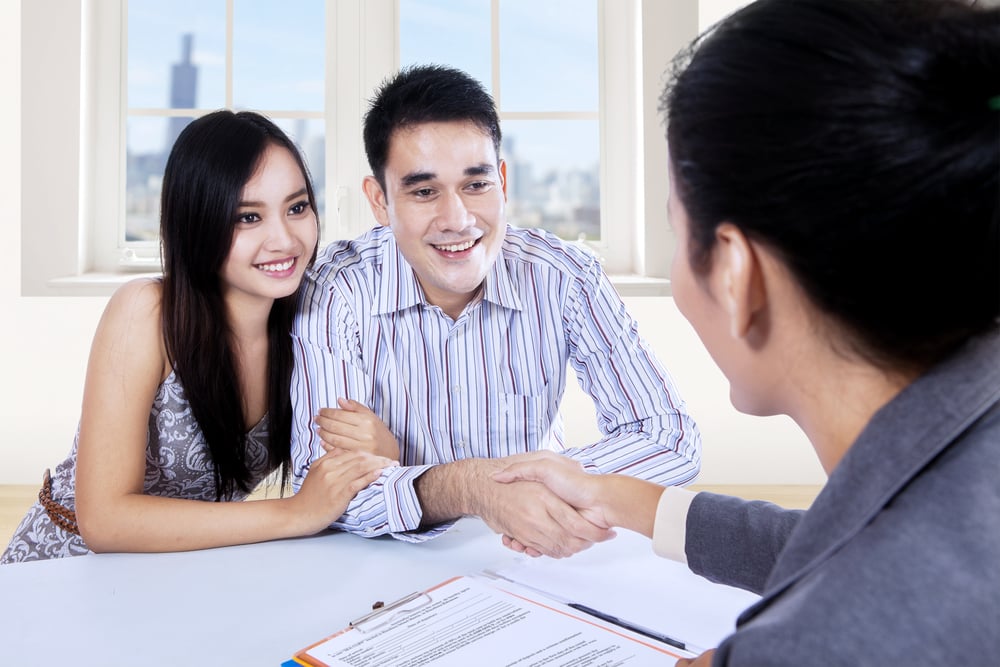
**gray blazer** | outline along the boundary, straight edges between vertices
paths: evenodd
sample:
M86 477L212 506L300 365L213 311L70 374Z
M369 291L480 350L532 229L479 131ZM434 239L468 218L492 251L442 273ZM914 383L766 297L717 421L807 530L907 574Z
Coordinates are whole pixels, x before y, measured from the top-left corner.
M1000 665L1000 331L977 339L913 383L875 414L806 513L702 492L695 497L687 517L686 552L691 569L709 579L761 593L762 599L739 616L736 631L720 645L712 665L860 666Z

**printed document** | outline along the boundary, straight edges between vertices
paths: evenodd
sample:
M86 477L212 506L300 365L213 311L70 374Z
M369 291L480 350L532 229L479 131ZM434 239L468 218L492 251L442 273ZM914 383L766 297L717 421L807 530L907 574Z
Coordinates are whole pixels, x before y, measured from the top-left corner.
M667 665L680 657L691 657L690 653L644 638L513 585L508 586L473 577L457 577L354 622L350 627L299 652L294 658L301 663L323 667L440 667L485 664L513 667L601 667Z

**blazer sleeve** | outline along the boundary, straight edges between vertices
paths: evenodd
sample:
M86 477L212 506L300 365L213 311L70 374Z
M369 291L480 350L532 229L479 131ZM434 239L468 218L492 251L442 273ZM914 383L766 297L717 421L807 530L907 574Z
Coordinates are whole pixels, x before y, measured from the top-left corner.
M724 495L701 492L695 496L689 508L686 520L685 553L690 570L714 582L725 584L761 594L771 572L790 535L804 514L803 510L788 510L771 503L760 501L748 501Z

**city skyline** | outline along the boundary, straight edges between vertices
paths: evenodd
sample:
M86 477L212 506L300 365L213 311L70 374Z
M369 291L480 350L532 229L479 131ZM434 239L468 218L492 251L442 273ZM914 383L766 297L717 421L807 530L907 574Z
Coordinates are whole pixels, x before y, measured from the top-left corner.
M552 140L553 121L534 121L549 125L532 128L533 121L517 121L502 126L504 137L500 155L508 164L508 218L512 224L528 227L541 227L570 240L584 239L591 241L600 239L600 171L597 159L588 167L545 164L529 151L520 151L521 137L533 129L539 132L547 130L547 136L529 145L535 149ZM146 116L129 118L128 134L141 125L147 134L155 124L165 124L159 149L134 150L127 136L126 213L126 240L154 242L158 239L160 183L169 151L180 132L192 118L165 116L159 118ZM325 159L326 143L321 121L273 118L299 145L307 160L321 213L325 217L326 186ZM197 62L194 33L180 34L180 53L178 61L170 64L169 86L165 94L169 109L198 109L199 66ZM579 123L565 122L560 127L568 135L580 129ZM576 141L575 137L563 136L562 144ZM521 132L508 130L508 125L518 128ZM557 163L558 157L549 159Z

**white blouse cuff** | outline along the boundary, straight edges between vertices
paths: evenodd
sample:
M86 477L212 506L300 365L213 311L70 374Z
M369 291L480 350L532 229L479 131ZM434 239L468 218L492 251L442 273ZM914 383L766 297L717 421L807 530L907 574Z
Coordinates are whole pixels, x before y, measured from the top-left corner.
M686 519L691 502L698 493L679 487L670 486L665 488L659 499L654 522L652 543L654 552L659 556L686 564L687 560L685 551L686 533Z

